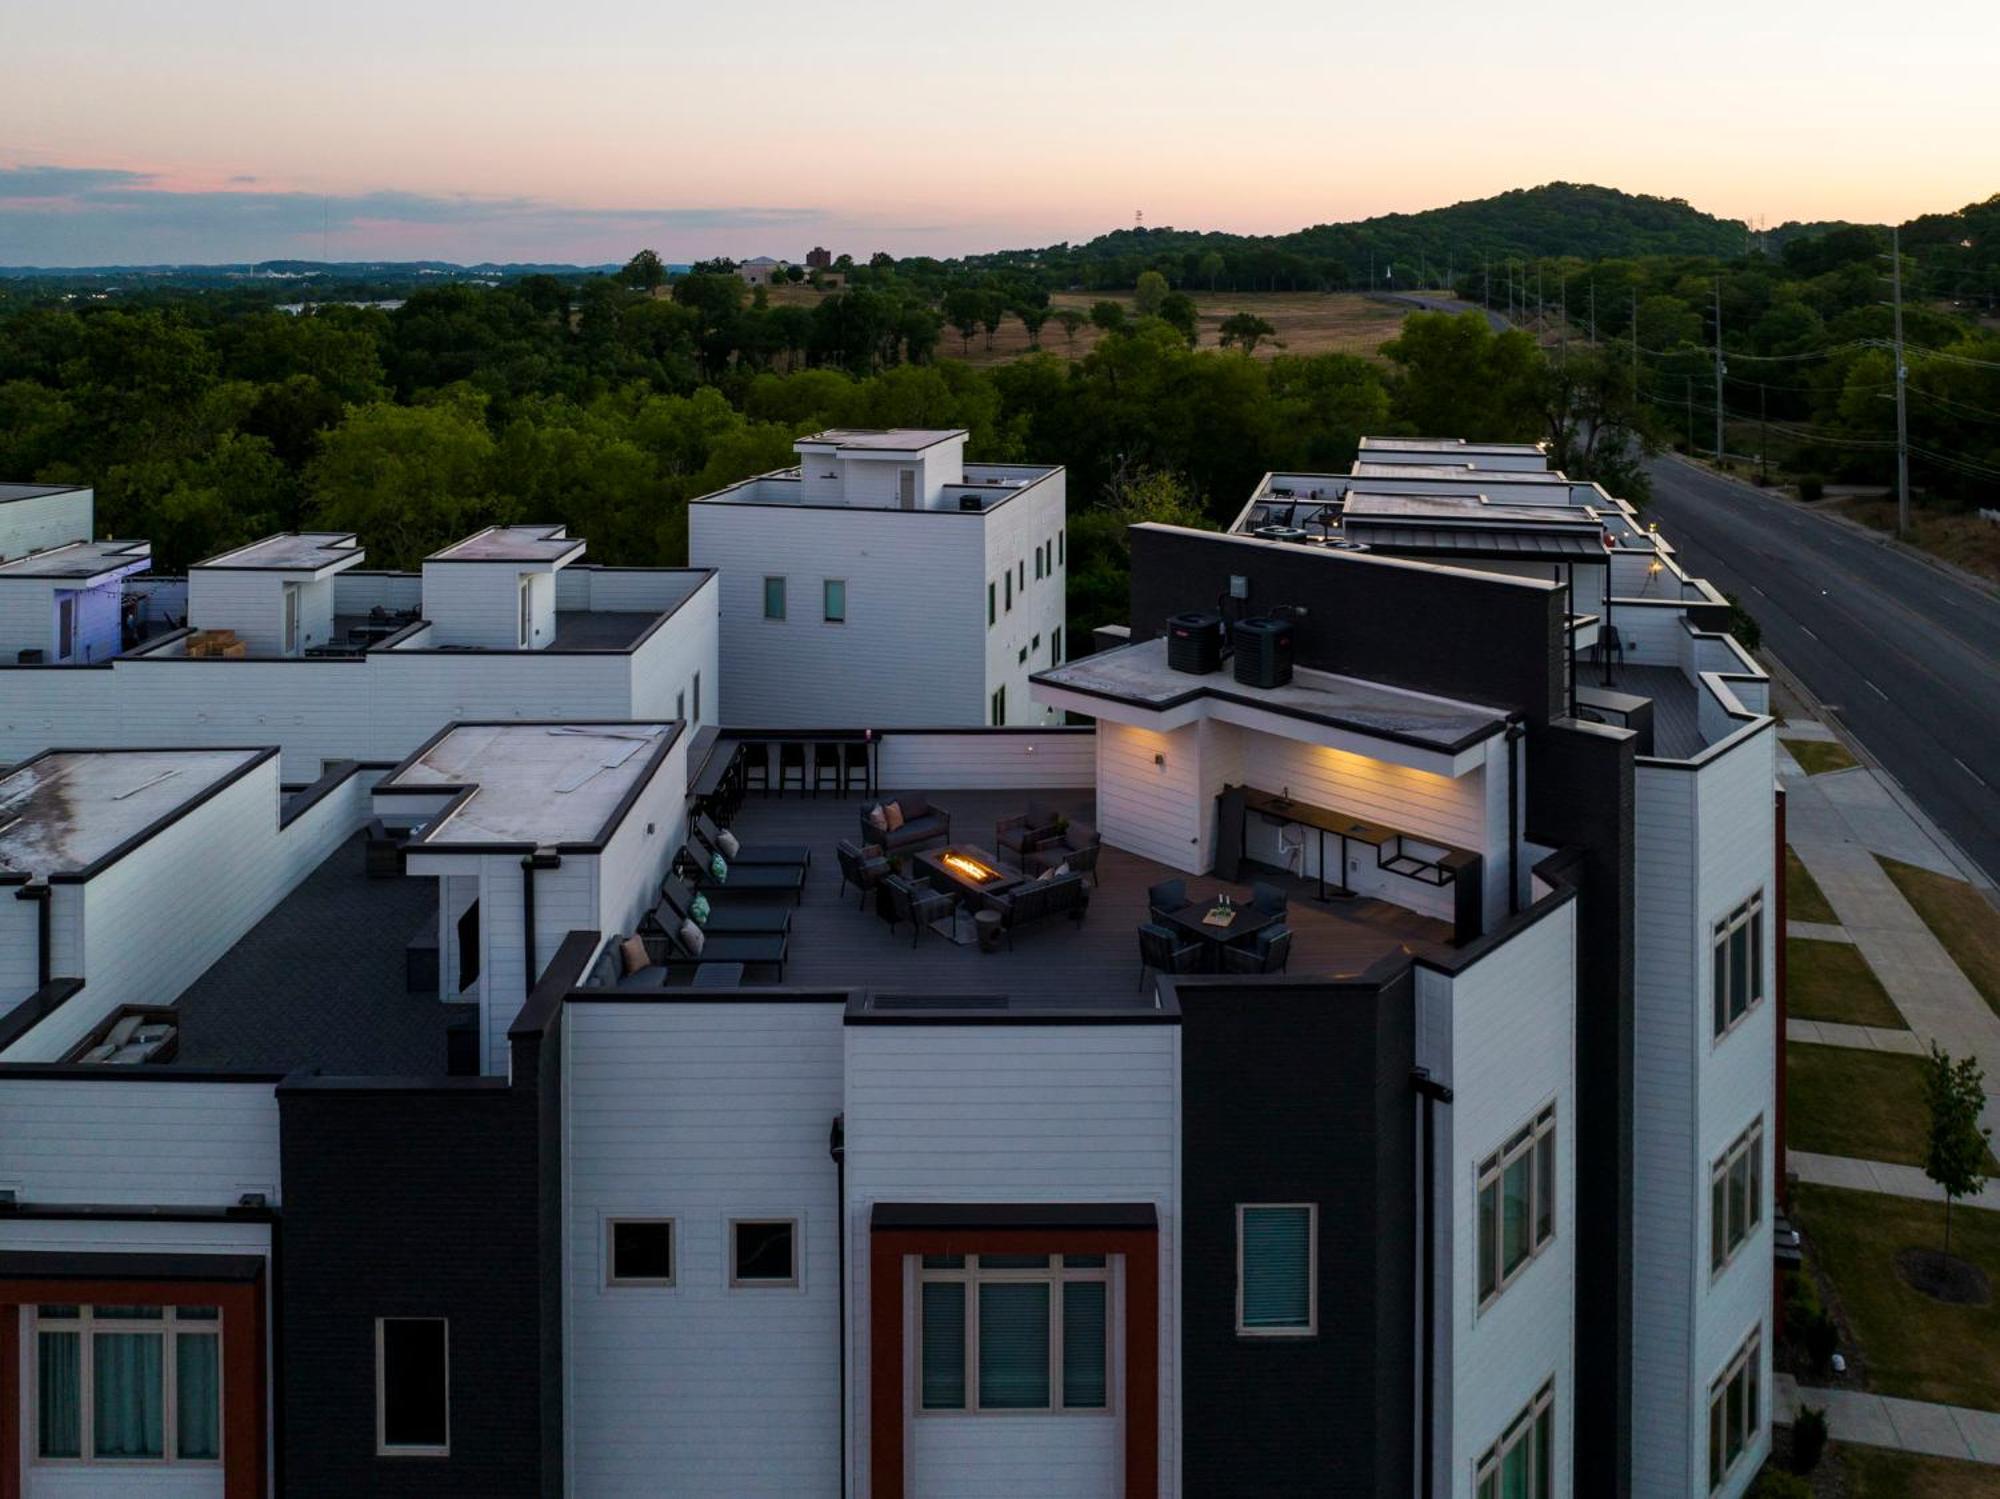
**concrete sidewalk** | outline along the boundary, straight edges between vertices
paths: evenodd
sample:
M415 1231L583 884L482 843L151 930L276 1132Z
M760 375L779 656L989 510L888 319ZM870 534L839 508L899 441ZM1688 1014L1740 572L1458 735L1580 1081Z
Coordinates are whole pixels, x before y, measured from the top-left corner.
M1910 1030L1864 1026L1796 1018L1787 1020L1786 1041L1915 1055L1928 1055L1923 1042Z
M1834 1440L2000 1466L2000 1413L1895 1398L1842 1389L1799 1386L1791 1374L1775 1374L1772 1407L1774 1424L1791 1424L1802 1405L1825 1410L1829 1433Z
M1787 1149L1787 1168L1803 1182L1876 1193L1942 1204L1943 1194L1920 1167ZM1958 1205L2000 1211L2000 1177L1989 1181L1979 1194L1958 1199Z

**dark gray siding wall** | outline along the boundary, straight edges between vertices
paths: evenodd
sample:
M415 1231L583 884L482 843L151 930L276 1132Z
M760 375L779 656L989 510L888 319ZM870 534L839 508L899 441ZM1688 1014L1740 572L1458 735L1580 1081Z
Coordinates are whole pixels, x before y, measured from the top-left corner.
M1244 1494L1266 1498L1403 1495L1413 1492L1414 1256L1414 999L1408 966L1380 986L1303 981L1254 987L1184 981L1178 992L1183 1013L1182 1398L1184 1486L1189 1495ZM1235 1329L1237 1203L1301 1201L1319 1204L1319 1333L1311 1340L1238 1338Z

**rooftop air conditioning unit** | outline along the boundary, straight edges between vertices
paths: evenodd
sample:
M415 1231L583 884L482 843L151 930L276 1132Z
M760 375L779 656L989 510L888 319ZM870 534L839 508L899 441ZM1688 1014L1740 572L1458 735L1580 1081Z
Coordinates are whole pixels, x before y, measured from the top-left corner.
M1267 689L1273 689L1290 684L1293 674L1294 627L1291 621L1272 617L1254 617L1238 621L1233 628L1234 674L1237 683Z
M1309 532L1296 526L1272 524L1257 527L1252 534L1266 540L1295 543L1303 543L1309 539Z
M1192 611L1172 616L1167 623L1168 663L1171 669L1188 674L1205 675L1219 670L1223 652L1223 632L1221 616L1211 611Z
M959 498L959 509L964 512L979 512L985 508L983 496L969 494L962 494Z

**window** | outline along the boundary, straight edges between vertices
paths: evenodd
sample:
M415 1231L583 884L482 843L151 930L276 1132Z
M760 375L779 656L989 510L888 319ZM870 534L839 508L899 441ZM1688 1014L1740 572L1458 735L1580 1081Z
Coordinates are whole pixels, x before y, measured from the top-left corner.
M1004 598L1005 608L1010 612L1013 604L1014 578L1011 569L1004 577Z
M698 671L693 674L692 681L692 702L693 712L692 721L698 725L701 719L701 677Z
M1062 565L1065 560L1065 543L1066 531L1059 529L1056 541L1056 556L1058 565Z
M1017 665L1025 665L1028 658L1028 647L1024 646L1019 651L1017 657Z
M1050 666L1061 666L1063 659L1062 650L1063 630L1060 625L1053 629L1051 635Z
M989 582L987 592L988 622L990 628L997 622L996 589L993 583Z
M763 581L763 616L768 620L782 621L786 619L786 579L781 576L766 576Z
M1761 1327L1753 1332L1722 1375L1712 1384L1709 1412L1709 1490L1719 1489L1744 1454L1755 1443L1761 1420L1760 1393Z
M1763 1125L1761 1117L1735 1141L1711 1169L1711 1270L1721 1271L1761 1222Z
M829 623L844 623L846 619L845 581L840 579L826 579L823 584L823 619Z
M1502 1438L1480 1458L1476 1471L1476 1499L1549 1499L1554 1487L1553 1381L1549 1382L1509 1426Z
M526 649L530 644L532 632L532 588L533 578L531 574L522 574L519 580L519 615L518 630L520 647Z
M1034 577L1039 581L1044 577L1044 556L1041 546L1038 544L1035 550L1034 557L1035 570Z
M1019 583L1021 588L1025 590L1027 580L1025 559L1017 559L1017 569L1019 576Z
M221 1459L220 1314L216 1307L42 1305L35 1315L34 1396L35 1455L39 1461L84 1463L130 1461L213 1463Z
M1555 1111L1552 1104L1513 1136L1502 1149L1480 1164L1477 1181L1477 1259L1479 1304L1483 1306L1509 1284L1522 1267L1552 1240L1555 1226Z
M376 1390L378 1455L443 1456L449 1453L449 1418L448 1323L443 1318L378 1318L376 1322Z
M300 609L299 585L287 582L282 588L283 634L283 650L287 653L295 652L298 648Z
M1274 1337L1315 1335L1317 1328L1316 1281L1317 1235L1315 1204L1239 1204L1237 1208L1237 1287L1236 1332L1241 1336Z
M1110 1412L1109 1343L1110 1270L1106 1255L988 1254L924 1256L919 1273L920 1410L976 1413L1029 1410Z
M782 1287L798 1285L796 1249L797 1221L790 1219L772 1220L730 1220L730 1285L737 1287Z
M1713 957L1713 1034L1718 1038L1727 1033L1762 998L1763 942L1763 898L1761 890L1714 927Z
M686 695L684 690L677 693L675 718L685 720Z
M57 661L68 661L74 653L76 601L73 593L65 593L58 596L58 632Z
M990 696L991 726L1004 726L1006 722L1006 690L1003 684Z
M675 1284L674 1223L672 1219L612 1219L607 1222L607 1284L611 1286L670 1287Z

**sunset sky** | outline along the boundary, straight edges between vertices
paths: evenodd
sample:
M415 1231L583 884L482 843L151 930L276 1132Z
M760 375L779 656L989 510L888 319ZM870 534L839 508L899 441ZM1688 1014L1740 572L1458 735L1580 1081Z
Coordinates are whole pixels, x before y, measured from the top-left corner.
M1899 7L1845 0L1696 0L1666 8L1556 0L1532 8L1267 0L1240 7L1163 0L1148 7L1035 0L988 6L850 3L524 5L519 0L283 7L217 0L9 5L0 19L0 265L245 260L271 257L609 261L650 244L672 261L719 254L800 257L808 247L944 254L1080 239L1133 222L1261 233L1442 204L1560 178L1679 197L1727 218L1888 220L1958 206L2000 190L2000 4L1977 0Z

